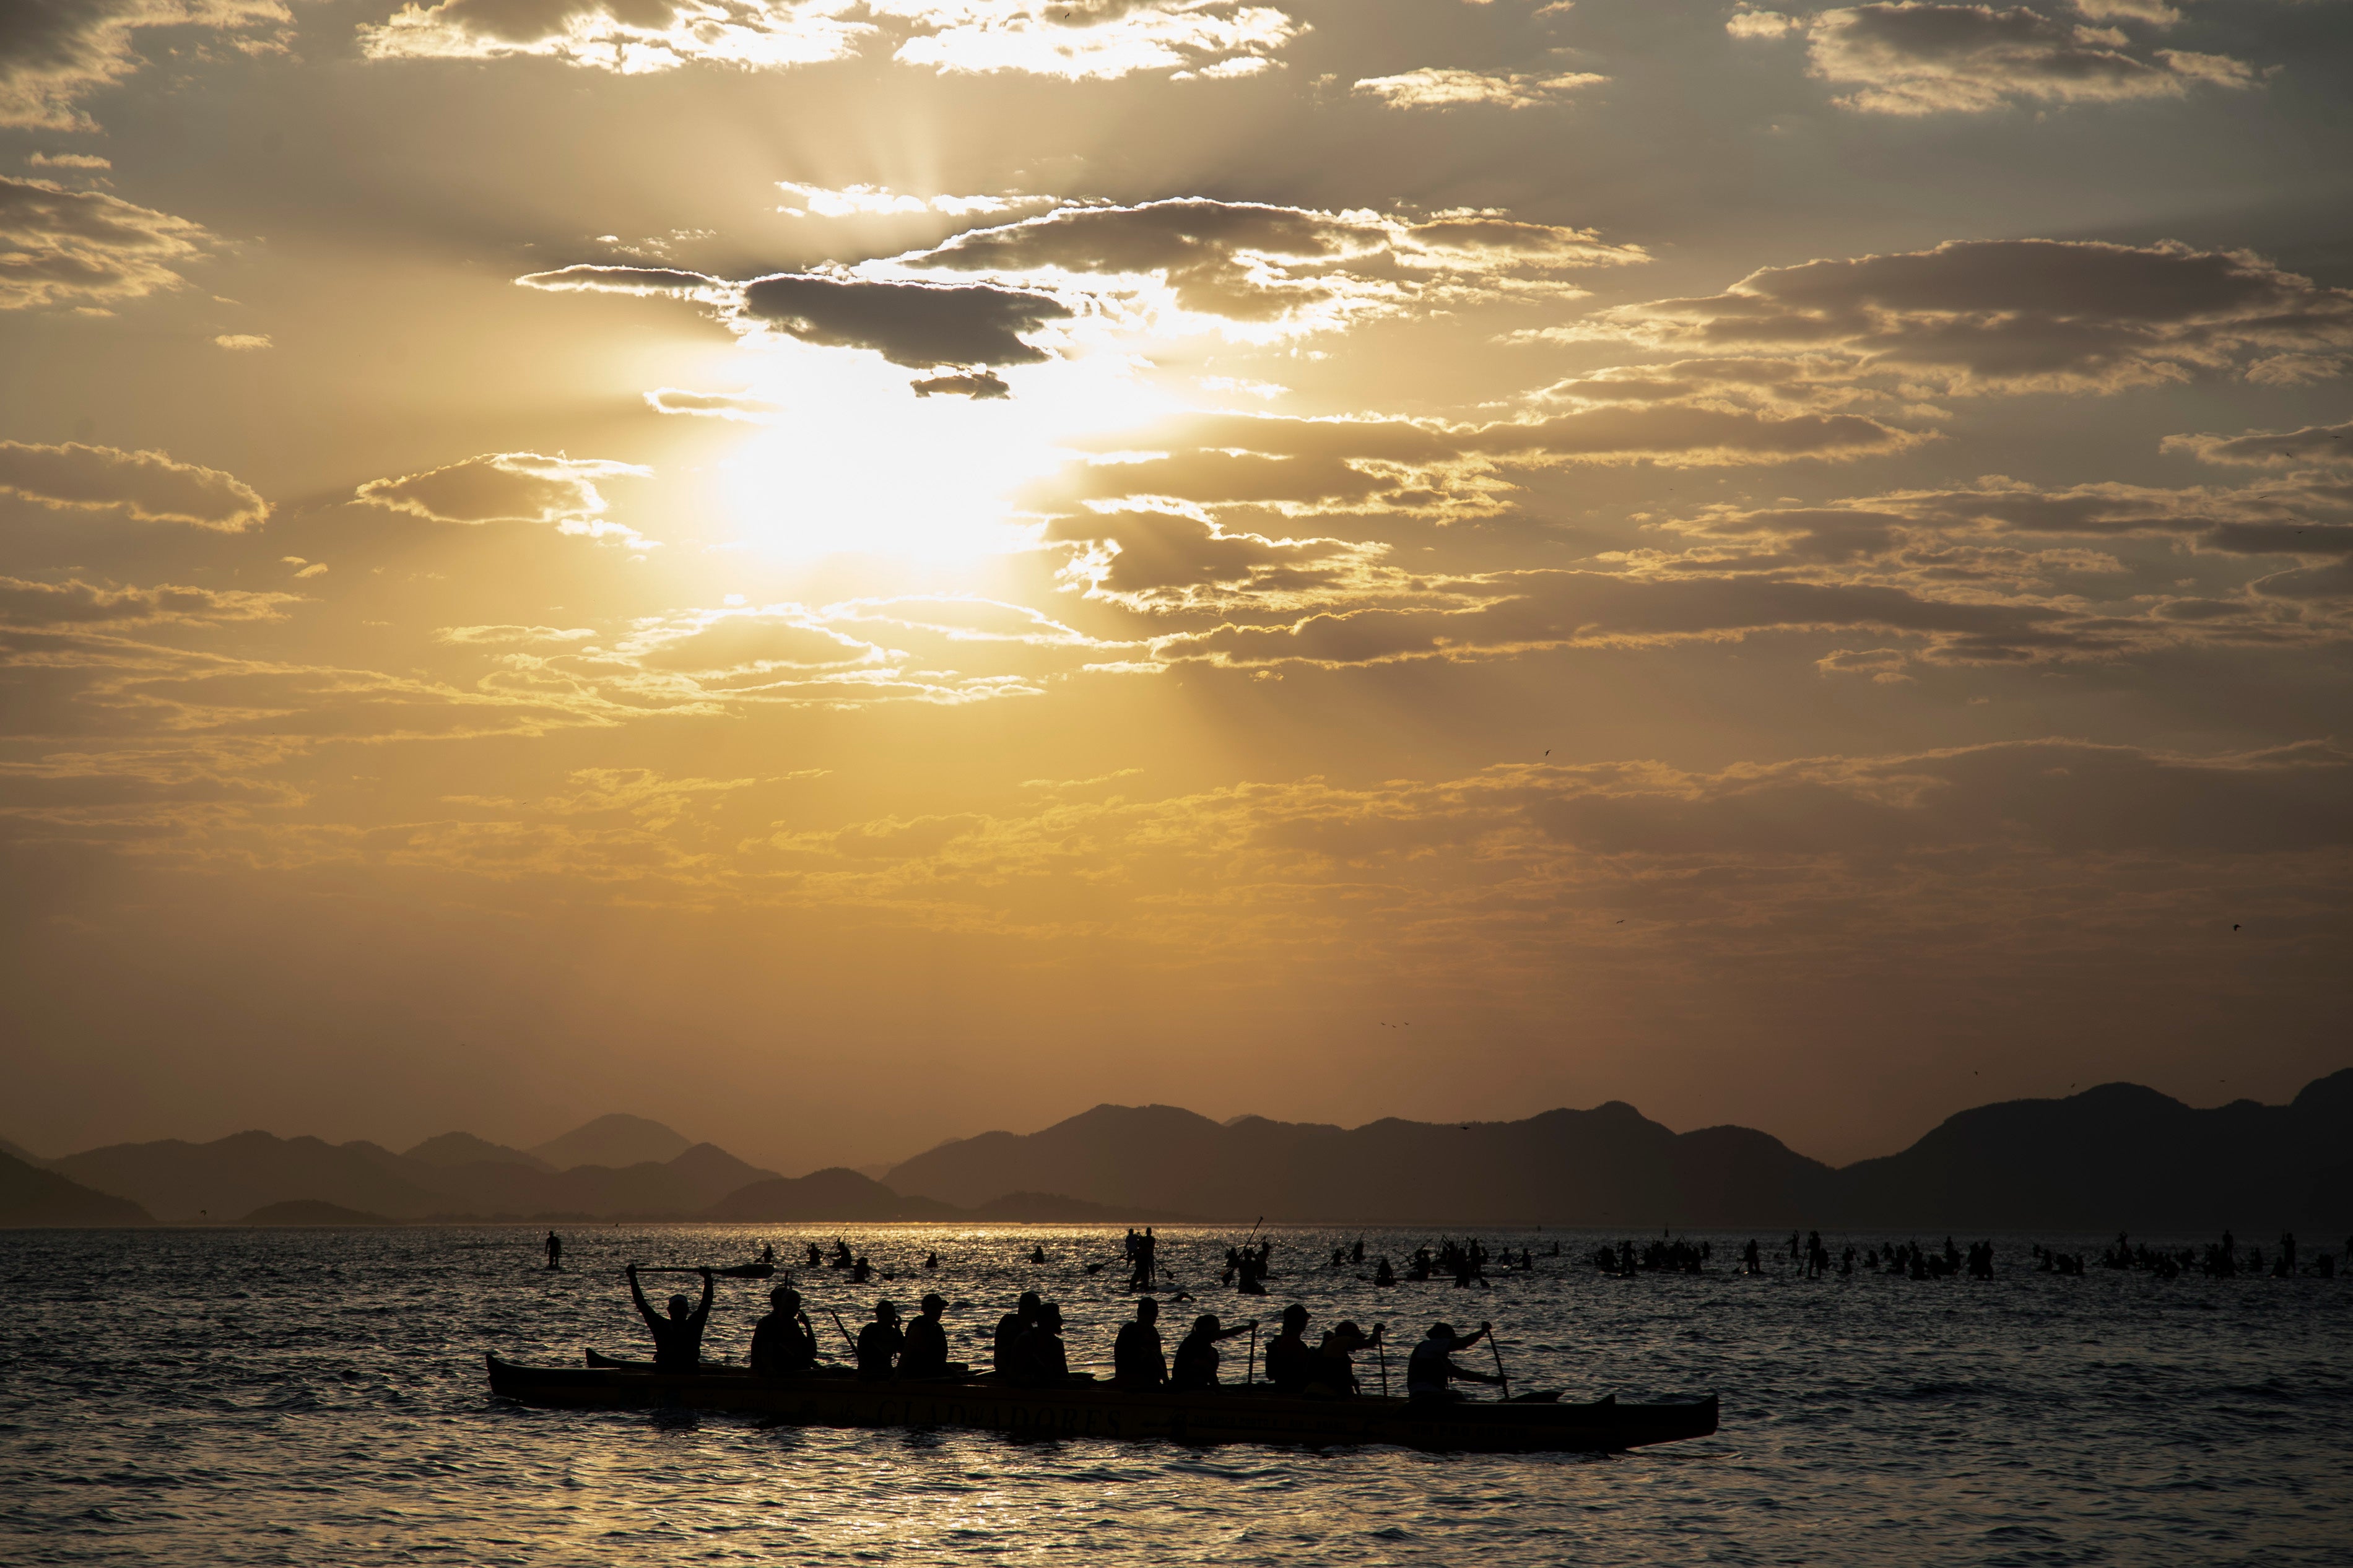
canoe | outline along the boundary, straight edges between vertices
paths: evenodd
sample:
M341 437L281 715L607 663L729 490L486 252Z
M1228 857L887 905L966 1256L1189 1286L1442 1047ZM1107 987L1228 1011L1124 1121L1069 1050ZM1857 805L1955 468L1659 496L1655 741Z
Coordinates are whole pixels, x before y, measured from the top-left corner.
M680 1409L757 1415L788 1426L958 1427L1039 1436L1089 1436L1203 1444L1246 1443L1318 1447L1377 1443L1435 1451L1612 1451L1713 1435L1719 1425L1717 1396L1652 1404L1480 1402L1418 1405L1400 1398L1319 1399L1282 1396L1262 1384L1203 1393L1129 1392L1090 1382L1038 1389L985 1380L868 1383L840 1376L766 1380L733 1370L690 1376L609 1367L564 1368L520 1365L487 1356L491 1392L528 1405L562 1409Z

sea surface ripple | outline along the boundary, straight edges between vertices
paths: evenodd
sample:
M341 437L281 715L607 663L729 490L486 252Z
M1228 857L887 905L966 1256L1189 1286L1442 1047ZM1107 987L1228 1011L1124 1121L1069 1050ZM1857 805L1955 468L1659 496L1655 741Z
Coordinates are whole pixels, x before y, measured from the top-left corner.
M1488 1231L1486 1245L1564 1252L1482 1292L1436 1281L1382 1291L1327 1259L1356 1232L1277 1228L1273 1295L1247 1299L1214 1283L1229 1232L1169 1231L1161 1254L1198 1300L1168 1312L1271 1317L1298 1299L1318 1321L1390 1321L1403 1349L1430 1321L1495 1321L1515 1384L1631 1399L1718 1391L1720 1434L1617 1457L1429 1455L1390 1448L1208 1447L949 1431L791 1429L737 1415L544 1412L491 1397L481 1356L577 1366L583 1346L643 1353L617 1273L624 1262L737 1263L770 1241L785 1260L830 1226L568 1227L565 1271L540 1269L540 1228L503 1227L0 1233L0 1561L10 1564L775 1563L2353 1563L2353 1281L2033 1272L2027 1237L1998 1238L1996 1279L1799 1277L1785 1256L1762 1278L1731 1271L1742 1237L1713 1232L1710 1272L1611 1279L1580 1261L1599 1236ZM837 1342L828 1308L856 1328L878 1296L948 1295L954 1352L986 1360L982 1336L1025 1288L1063 1303L1073 1363L1103 1355L1130 1303L1118 1267L1082 1270L1116 1251L1117 1234L1075 1227L860 1226L839 1232L896 1280L853 1288L839 1272L795 1269L820 1330ZM766 1287L723 1281L706 1352L739 1361ZM1371 1230L1366 1251L1400 1258L1428 1236ZM2067 1250L2096 1251L2101 1238L2042 1238Z

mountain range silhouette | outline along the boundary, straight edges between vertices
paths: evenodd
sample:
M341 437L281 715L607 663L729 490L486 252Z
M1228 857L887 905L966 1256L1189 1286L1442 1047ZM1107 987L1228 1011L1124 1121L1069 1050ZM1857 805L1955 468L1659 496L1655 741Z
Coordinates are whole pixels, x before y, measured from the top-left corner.
M13 1146L0 1155L0 1226L186 1223L322 1224L424 1220L1017 1221L1162 1223L1191 1218L1469 1226L2022 1230L2175 1232L2341 1227L2353 1219L2353 1068L2312 1082L2284 1107L2243 1100L2200 1110L2137 1084L2105 1084L2063 1099L2005 1101L1957 1113L1902 1152L1833 1169L1756 1130L1726 1125L1676 1134L1620 1101L1506 1122L1430 1123L1388 1119L1353 1129L1244 1117L1222 1124L1178 1107L1103 1105L1030 1134L997 1131L950 1142L891 1168L882 1182L838 1166L789 1179L640 1117L609 1115L528 1151L448 1132L397 1154L378 1145L248 1131L200 1145L176 1140L111 1146L43 1162Z

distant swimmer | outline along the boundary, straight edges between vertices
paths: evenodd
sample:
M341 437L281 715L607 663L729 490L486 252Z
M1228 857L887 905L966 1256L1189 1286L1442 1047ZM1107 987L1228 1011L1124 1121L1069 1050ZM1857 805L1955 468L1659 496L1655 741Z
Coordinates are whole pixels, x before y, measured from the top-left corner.
M945 1298L934 1292L923 1296L919 1315L908 1323L898 1369L902 1378L924 1377L945 1377L948 1373L948 1349L942 1316L949 1305Z
M551 1230L546 1238L545 1245L546 1261L545 1268L549 1270L559 1270L562 1266L563 1241L559 1235Z
M888 1299L877 1301L872 1321L861 1329L856 1342L857 1376L865 1381L885 1381L892 1375L897 1356L906 1344L906 1337L898 1325L898 1310Z
M1409 1397L1419 1403L1458 1401L1465 1397L1449 1385L1455 1380L1500 1384L1502 1377L1462 1367L1451 1361L1451 1355L1474 1344L1492 1331L1492 1325L1484 1322L1469 1336L1458 1337L1449 1323L1433 1323L1426 1338L1415 1347L1409 1357L1407 1380Z
M655 1344L654 1366L658 1372L677 1374L695 1374L701 1371L701 1342L714 1295L714 1273L709 1267L698 1269L703 1284L700 1303L691 1305L683 1294L673 1294L667 1302L667 1317L656 1312L638 1284L638 1266L632 1262L625 1270L635 1305L647 1324Z
M1255 1319L1229 1330L1221 1327L1219 1319L1212 1313L1198 1316L1192 1330L1180 1343L1175 1357L1172 1385L1181 1391L1198 1391L1218 1387L1220 1356L1216 1347L1219 1342L1248 1332L1258 1326Z
M1114 1341L1113 1386L1131 1390L1156 1389L1168 1383L1168 1372L1162 1337L1156 1326L1160 1306L1155 1299L1147 1296L1137 1302L1134 1320L1120 1328Z
M817 1336L802 1307L799 1293L791 1287L780 1285L770 1290L771 1311L755 1324L748 1359L753 1373L760 1376L774 1377L799 1375L814 1366L817 1360Z
M1031 1250L1029 1260L1033 1265L1042 1266L1048 1261L1041 1245L1035 1245Z

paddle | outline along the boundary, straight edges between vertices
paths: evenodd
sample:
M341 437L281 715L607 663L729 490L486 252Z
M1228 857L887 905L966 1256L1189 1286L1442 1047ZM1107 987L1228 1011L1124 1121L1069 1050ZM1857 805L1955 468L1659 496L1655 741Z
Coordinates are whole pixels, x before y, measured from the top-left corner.
M719 1278L758 1279L771 1278L775 1271L773 1264L751 1264L712 1268L708 1271ZM699 1275L705 1271L700 1268L686 1267L660 1267L657 1268L640 1268L636 1271L640 1275Z
M1257 1333L1257 1324L1254 1319L1250 1326L1250 1338L1249 1356L1246 1365L1246 1384L1254 1383L1255 1354Z
M839 1331L849 1344L854 1360L857 1352L857 1342L849 1332L837 1310L828 1309L828 1314L835 1322Z
M1488 1335L1503 1392L1504 1400L1507 1402L1511 1399L1509 1381L1501 1359L1497 1339L1490 1326Z
M1388 1396L1388 1382L1385 1339L1381 1325L1377 1325L1374 1341L1380 1368L1382 1394L1385 1398Z

